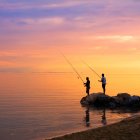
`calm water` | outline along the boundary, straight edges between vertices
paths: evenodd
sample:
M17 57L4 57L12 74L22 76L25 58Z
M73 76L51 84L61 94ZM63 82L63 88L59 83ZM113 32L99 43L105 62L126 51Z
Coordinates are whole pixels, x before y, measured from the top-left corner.
M103 114L105 113L104 110L98 110L91 108L89 109L90 125L88 128L85 121L86 113L87 108L82 107L80 104L80 100L85 94L85 90L80 80L77 79L73 73L10 73L1 73L0 76L1 81L0 82L0 139L3 140L43 140L43 139L57 136L77 131L85 130L102 126L105 124L102 119ZM134 82L138 81L140 77L139 75L127 75L123 76L119 75L111 75L107 77L109 77L110 81L107 86L108 90L108 94L113 95L120 91L120 92L124 91L134 93L138 95L140 90L137 83L134 87ZM125 118L134 114L134 113L118 111L106 110L106 123L108 124L121 120ZM101 86L96 79L91 89L93 92L101 91ZM122 84L125 80L125 85L130 84L129 82L132 81L131 86L122 86ZM122 82L117 81L113 81L114 77L116 80L119 76Z

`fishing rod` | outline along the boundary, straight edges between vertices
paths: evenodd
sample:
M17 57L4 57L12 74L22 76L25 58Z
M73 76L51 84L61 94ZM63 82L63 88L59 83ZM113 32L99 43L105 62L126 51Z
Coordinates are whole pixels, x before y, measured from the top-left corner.
M80 77L80 79L84 84L84 81L78 72L72 64L67 58L64 54L61 53L61 54L67 62L72 68L74 71L78 76L79 79Z
M91 72L92 71L100 78L102 77L91 67L85 62L83 60L83 63L89 67L90 70L91 68Z

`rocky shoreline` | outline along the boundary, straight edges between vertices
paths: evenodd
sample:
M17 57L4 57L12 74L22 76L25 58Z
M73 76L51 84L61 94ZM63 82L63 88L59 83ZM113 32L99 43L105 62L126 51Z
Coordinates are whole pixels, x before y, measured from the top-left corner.
M80 102L83 106L88 106L88 105L96 107L104 107L113 109L122 107L133 108L131 109L135 108L139 108L140 110L140 96L136 96L136 95L131 96L130 94L126 93L118 93L117 96L113 96L105 95L102 93L93 93L88 96L83 97Z

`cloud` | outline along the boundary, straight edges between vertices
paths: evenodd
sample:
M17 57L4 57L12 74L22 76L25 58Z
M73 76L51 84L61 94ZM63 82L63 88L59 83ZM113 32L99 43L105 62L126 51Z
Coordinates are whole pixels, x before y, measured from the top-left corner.
M11 48L16 45L19 47L28 45L29 46L36 44L40 44L37 46L41 46L43 43L41 42L47 42L50 46L54 41L57 45L60 44L73 44L79 39L81 41L78 37L84 36L88 39L120 41L121 42L133 41L136 39L135 36L140 34L139 26L140 22L139 18L136 16L129 16L132 11L132 15L137 15L139 2L135 2L131 0L128 0L128 2L123 2L119 0L117 2L108 0L101 1L81 0L73 0L69 1L63 0L52 0L54 1L38 0L20 0L22 1L15 0L11 2L9 0L5 0L8 2L4 2L0 2L1 8L0 13L1 11L0 18L1 22L0 23L0 34L1 40L0 38L1 46L5 46L9 43ZM72 37L76 35L76 39Z
M0 68L0 73L17 73L30 72L31 71L30 68L26 67L28 68L24 67L17 67L13 66L15 67L6 67Z
M134 40L134 37L130 35L108 35L110 36L107 35L105 36L96 36L95 39L104 40L112 40L125 42L126 41L130 41Z
M22 48L24 49L19 49L11 50L11 52L9 48L9 50L0 50L0 72L29 72L37 69L43 65L45 67L47 62L51 63L50 61L52 56L49 54L53 53L47 49L46 50L42 49L44 50L37 49L39 50L35 50L35 48L28 49Z
M88 0L84 1L86 0L81 0L79 1L61 1L45 2L47 1L41 2L31 2L29 1L12 3L8 2L4 3L0 3L0 9L14 10L31 9L49 9L64 8L72 7L76 6L88 4L94 4L98 2Z
M86 1L81 1L83 0L79 1L64 1L61 3L62 2L49 4L41 5L40 4L40 8L51 8L49 9L53 8L51 9L60 8L65 8L77 6L82 5L93 3L96 3L88 0Z
M21 0L20 2L15 0L15 2L6 2L0 3L1 21L9 19L9 26L13 23L17 23L19 25L36 25L49 24L51 29L51 23L53 25L52 26L57 25L61 25L65 22L68 24L63 28L69 30L91 30L91 29L97 32L99 31L111 29L115 29L121 26L125 27L126 25L132 28L131 24L139 23L140 22L137 17L133 15L137 15L140 11L137 7L138 3L128 0L128 2L119 2L107 0L102 1L80 0L74 0L70 1L60 0L48 1L46 2L45 0L39 1L37 0L33 1ZM132 16L129 15L131 14Z
M42 18L29 18L17 19L17 21L15 22L20 23L24 23L25 25L28 24L48 24L52 26L55 25L62 25L64 23L65 19L61 17L46 17Z
M127 40L125 41L133 39L133 36L126 35L120 36L122 35L113 35L111 36L97 36L96 39L107 39L120 40Z

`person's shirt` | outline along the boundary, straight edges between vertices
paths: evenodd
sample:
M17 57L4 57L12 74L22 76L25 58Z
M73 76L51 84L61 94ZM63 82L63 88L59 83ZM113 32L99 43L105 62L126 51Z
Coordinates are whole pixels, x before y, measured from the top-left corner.
M106 79L107 78L103 77L101 79L102 84L106 84Z

